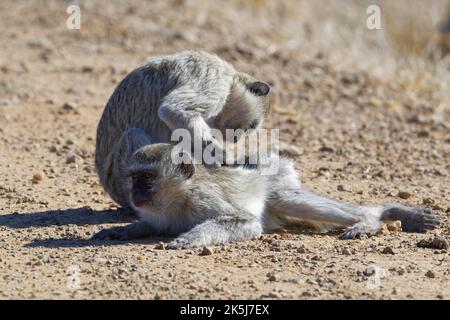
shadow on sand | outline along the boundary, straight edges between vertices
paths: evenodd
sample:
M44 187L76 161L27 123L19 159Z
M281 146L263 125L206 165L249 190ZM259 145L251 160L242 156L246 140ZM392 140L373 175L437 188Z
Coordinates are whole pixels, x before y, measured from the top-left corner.
M131 223L137 221L137 217L133 212L124 209L96 211L88 207L77 208L58 210L52 210L23 214L12 213L10 214L0 215L0 226L2 226L14 229L41 228L54 226L75 225L81 226L119 223ZM134 243L153 244L165 239L157 238L145 239L134 241L114 241L110 240L104 241L79 238L62 238L58 239L52 238L42 240L36 240L25 245L25 247L45 247L52 248L75 247L115 245L124 245L128 243Z

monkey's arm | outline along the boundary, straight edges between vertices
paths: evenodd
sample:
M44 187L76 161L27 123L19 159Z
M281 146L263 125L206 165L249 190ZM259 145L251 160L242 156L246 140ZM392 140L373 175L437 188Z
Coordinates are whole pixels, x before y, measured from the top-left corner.
M177 129L186 129L190 134L192 143L212 143L215 148L217 154L224 154L224 149L222 143L216 139L210 127L207 123L205 119L210 119L215 117L221 110L226 99L227 90L212 88L200 90L189 86L183 86L172 91L164 98L158 110L158 117L173 131Z
M138 239L148 237L152 235L157 235L156 231L147 223L143 221L138 222L134 223L124 226L114 227L108 229L104 229L92 236L91 240L107 240L107 239L124 241L129 240Z
M200 246L238 241L248 240L255 236L261 235L262 231L262 225L259 219L246 212L242 211L241 214L225 215L216 217L208 220L198 225L189 231L179 236L169 243L168 247L172 249L197 247Z

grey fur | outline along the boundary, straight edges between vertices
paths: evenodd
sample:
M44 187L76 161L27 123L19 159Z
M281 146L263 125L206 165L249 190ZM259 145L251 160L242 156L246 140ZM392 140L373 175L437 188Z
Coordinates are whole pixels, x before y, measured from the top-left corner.
M228 63L214 55L203 52L186 51L175 55L149 58L145 65L131 72L117 87L107 103L97 129L96 154L95 161L101 184L114 200L123 206L129 206L123 192L121 167L128 157L131 149L135 150L136 146L145 142L141 138L147 135L152 143L169 143L174 129L183 128L198 136L203 136L204 141L213 142L217 147L217 151L223 150L222 142L211 138L210 128L219 129L225 137L225 129L254 129L260 126L269 108L268 85L258 81L249 75L238 72ZM136 141L131 141L125 132L130 128L139 128L144 134L135 135ZM128 142L134 147L129 149Z
M155 234L161 234L178 236L169 244L169 248L184 248L235 241L247 240L264 232L282 226L287 217L345 228L342 239L352 239L365 234L372 234L379 230L382 221L401 220L408 232L422 232L435 228L438 222L431 209L411 208L400 205L358 206L338 202L312 193L301 186L292 162L285 158L275 159L276 155L272 155L272 161L279 160L280 168L276 176L261 176L261 168L250 169L240 166L206 167L202 165L195 165L187 170L194 173L191 177L185 174L186 168L171 162L170 156L173 145L165 144L154 144L140 147L129 157L127 165L124 169L123 192L129 196L129 202L139 214L143 222L130 226L102 231L93 238L98 239L112 238L123 240ZM132 196L137 182L130 177L134 172L157 172L146 187L149 192L148 201L144 205L133 206ZM132 141L142 140L141 131L132 129L124 134ZM135 133L139 138L132 138Z

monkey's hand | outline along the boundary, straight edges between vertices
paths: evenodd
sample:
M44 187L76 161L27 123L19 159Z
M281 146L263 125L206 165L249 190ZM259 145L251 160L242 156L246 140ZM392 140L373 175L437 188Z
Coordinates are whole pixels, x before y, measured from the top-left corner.
M257 218L243 211L239 215L221 216L206 221L198 225L189 231L179 236L168 244L168 248L173 249L182 249L195 247L214 244L226 243L230 242L248 240L255 236L260 236L262 232L262 224Z
M366 238L373 235L380 229L381 225L380 223L376 223L360 222L361 223L357 223L352 226L345 229L343 233L340 235L340 239L346 240L349 239L361 239Z
M91 240L115 240L124 241L136 239L143 238L147 237L153 234L153 231L149 224L141 221L136 223L130 224L126 226L115 227L107 229L104 229L92 236Z

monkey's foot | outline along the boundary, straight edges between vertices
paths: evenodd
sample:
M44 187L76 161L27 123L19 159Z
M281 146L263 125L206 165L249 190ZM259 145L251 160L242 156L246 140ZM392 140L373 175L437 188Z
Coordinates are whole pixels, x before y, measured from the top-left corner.
M153 233L152 230L148 224L144 222L139 222L122 227L115 227L107 229L102 230L94 235L90 240L115 240L124 241L142 238L149 236Z
M340 235L340 239L345 239L343 240L352 239L359 239L374 235L379 229L379 225L377 223L376 225L365 223L358 223L348 228Z
M402 230L406 232L416 232L423 233L428 230L432 230L436 228L439 224L439 220L433 213L432 209L428 208L421 208L419 207L413 208L400 205L389 205L383 212L382 219L393 220L400 220L402 224Z

